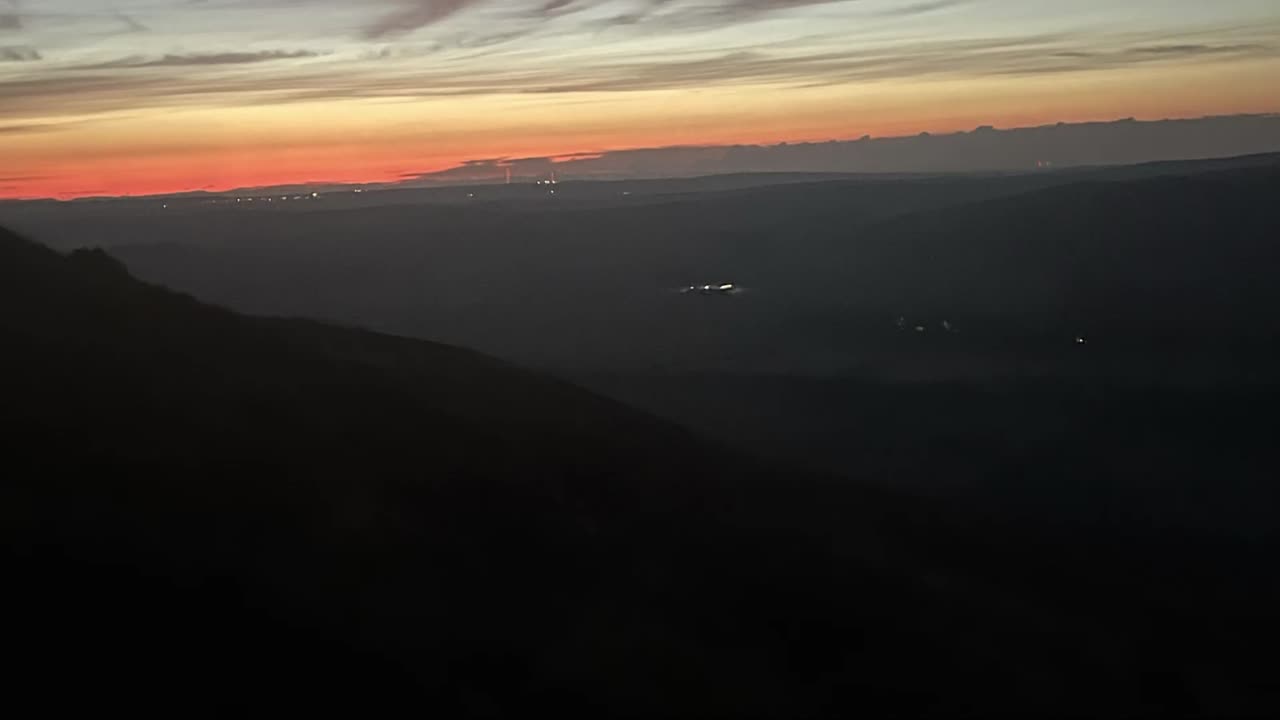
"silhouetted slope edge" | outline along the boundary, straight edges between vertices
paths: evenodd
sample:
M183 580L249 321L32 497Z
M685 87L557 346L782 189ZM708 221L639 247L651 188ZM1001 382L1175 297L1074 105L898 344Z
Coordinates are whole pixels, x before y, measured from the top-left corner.
M5 440L0 519L14 624L6 648L23 662L10 683L44 703L217 708L230 712L340 707L365 713L389 703L450 716L522 716L541 711L615 717L780 717L996 714L1077 715L1196 714L1267 700L1263 674L1240 662L1204 669L1195 657L1233 658L1259 642L1239 632L1276 593L1255 574L1229 574L1257 558L1236 543L1121 543L1104 534L1067 543L842 483L785 475L706 447L680 431L571 387L457 349L304 322L245 318L133 280L108 257L92 250L65 257L0 232L0 335L4 340L0 434ZM1220 624L1205 630L1195 621L1208 608Z
M831 551L799 531L789 501L777 502L759 529L749 530L758 470L686 438L684 433L552 380L514 370L466 351L301 322L244 318L132 280L101 252L58 255L7 235L0 246L3 302L6 475L2 523L26 630L13 646L34 656L26 682L85 686L114 698L165 692L235 705L262 691L300 703L392 697L446 712L487 714L537 706L611 708L609 715L675 713L679 709L782 707L793 682L778 665L784 655L750 638L717 637L698 623L754 582L773 582L753 565L778 553L817 560ZM867 580L895 597L910 590L893 572L867 570ZM779 597L774 622L793 614ZM106 648L130 645L134 660ZM749 616L730 608L730 627ZM59 663L64 649L81 661Z

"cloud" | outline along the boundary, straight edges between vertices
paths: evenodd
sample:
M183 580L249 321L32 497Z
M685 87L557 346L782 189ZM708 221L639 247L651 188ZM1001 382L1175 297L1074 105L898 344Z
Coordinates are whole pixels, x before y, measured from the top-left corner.
M786 10L815 6L851 3L857 0L702 0L694 2L678 0L639 0L639 6L633 10L595 21L587 27L597 28L613 25L633 25L650 22L667 29L692 28L731 24ZM381 39L405 34L439 23L466 10L483 4L485 0L382 0L394 7L363 28L362 36L367 39ZM611 5L607 0L538 0L536 4L519 12L514 16L546 20L595 7ZM923 3L927 6L953 3L959 0L944 0L944 3Z
M150 28L132 16L117 12L115 16L126 29L127 32L135 33L138 32L150 32Z
M860 0L719 0L699 2L676 0L645 0L643 4L629 11L593 20L588 26L595 30L630 27L648 32L677 33L705 31L728 28L737 25L762 21L789 11L827 6L852 6ZM862 18L898 18L920 15L967 3L972 0L929 0L867 11Z
M5 46L0 48L0 62L32 62L42 60L43 58L40 52L29 46Z
M32 124L22 124L0 125L0 136L6 135L29 134L27 133L42 132L48 130L51 126L46 124L34 123Z
M783 10L813 6L849 2L853 0L731 0L720 4L720 14L727 16L748 16Z
M1268 47L1258 44L1216 45L1200 44L1178 44L1174 45L1157 45L1133 48L1128 51L1137 56L1189 56L1213 54L1244 53L1259 51L1265 51Z
M887 13L929 13L959 4L976 7L981 3L952 0L889 3L866 0L619 0L609 4L636 10L636 23L649 24L633 38L561 37L570 33L589 33L589 24L600 21L605 6L596 0L455 0L446 2L370 0L321 37L336 45L331 51L286 50L226 52L206 47L158 56L85 56L80 64L44 62L36 74L12 70L0 76L0 119L23 120L148 107L173 107L188 104L263 105L341 99L403 99L494 94L548 95L695 89L741 85L807 88L890 80L938 77L956 78L1091 72L1145 65L1280 58L1280 22L1153 32L1068 32L978 37L919 32L885 33L883 22L864 41L851 41L852 33ZM661 37L666 22L687 30L690 12L743 18L804 7L835 6L843 2L858 10L857 21L823 36L794 36L750 48L708 35L691 42L661 44L661 54L647 39ZM383 33L400 33L483 4L483 13L411 41L353 42L345 35L372 17ZM255 0L255 7L272 6L281 16L347 0ZM230 12L241 19L249 0L187 5L191 14ZM25 45L0 49L0 60L40 60L39 52ZM554 24L535 20L538 13L556 19ZM182 39L198 43L198 33ZM122 39L114 47L131 47Z
M132 68L183 67L257 64L282 60L322 57L321 53L310 51L294 51L277 50L271 51L194 54L170 54L155 58L130 57L76 68L82 70L92 70Z
M1188 38L1166 44L1156 35L1101 37L1094 35L1063 35L924 42L880 47L817 51L737 51L675 59L605 59L569 64L534 57L523 63L468 63L463 73L452 59L425 64L391 54L384 60L350 62L341 58L309 63L273 62L320 56L311 50L196 54L125 58L89 66L62 67L27 76L0 77L0 118L20 118L112 111L188 103L271 104L339 99L419 98L502 93L541 94L666 90L740 84L804 87L921 77L965 77L1090 72L1142 64L1168 64L1208 57L1224 59L1280 58L1280 48L1246 32L1217 43ZM215 73L217 67L254 66L253 73ZM146 73L139 68L191 68L187 73ZM13 53L25 59L39 59L27 49Z
M546 0L539 10L540 14L549 14L559 12L568 9L575 4L575 0Z
M396 0L397 8L379 18L374 22L363 29L363 36L368 39L378 39L408 33L441 21L472 5L478 4L479 0Z
M58 132L75 128L93 122L89 120L73 120L71 121L47 122L34 122L14 124L0 124L0 136L26 135Z
M710 3L681 3L670 0L648 0L648 7L639 12L622 14L614 17L614 24L625 25L652 24L668 30L683 30L719 27L757 20L764 16L790 10L819 6L851 3L856 0L722 0Z
M969 0L935 0L927 2L917 2L898 7L886 9L877 14L883 17L904 17L925 14L963 4Z

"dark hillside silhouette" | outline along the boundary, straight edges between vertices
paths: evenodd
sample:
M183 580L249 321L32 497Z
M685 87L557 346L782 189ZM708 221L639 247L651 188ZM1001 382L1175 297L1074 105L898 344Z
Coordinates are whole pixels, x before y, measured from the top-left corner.
M135 281L98 250L59 255L7 235L3 240L6 477L3 527L24 629L12 651L31 655L28 680L93 689L94 696L207 698L237 708L261 691L293 703L412 701L449 713L489 715L542 706L648 716L678 707L733 714L818 701L819 694L797 692L851 661L864 669L838 681L863 687L855 704L954 702L974 691L958 678L938 678L949 690L908 683L900 632L912 632L910 616L886 617L907 603L937 604L904 566L886 560L874 526L877 493L847 493L840 539L810 531L809 490L776 498L783 479L699 444L682 432L567 386L459 350L303 322L247 319ZM865 629L847 611L856 596L861 611L883 618ZM881 655L864 655L864 640L900 657L896 669ZM787 646L805 659L789 669ZM129 659L111 650L127 644Z
M9 680L49 706L80 703L190 707L376 710L385 703L450 716L516 716L540 711L625 717L696 716L769 717L996 714L1228 714L1241 708L1278 707L1271 675L1244 658L1271 645L1263 626L1277 597L1269 541L1101 523L1089 535L1024 525L1017 514L921 500L844 480L790 472L711 446L677 427L552 379L461 349L305 321L241 316L135 280L108 254L90 249L63 256L0 230L0 334L4 340L0 426L5 470L0 510L13 628L5 642L22 669ZM949 473L951 457L920 471Z

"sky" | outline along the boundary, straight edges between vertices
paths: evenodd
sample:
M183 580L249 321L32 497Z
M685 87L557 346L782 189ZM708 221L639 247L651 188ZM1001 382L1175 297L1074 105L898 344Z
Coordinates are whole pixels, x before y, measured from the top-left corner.
M468 161L550 156L663 146L795 142L1132 117L1147 119L1280 111L1280 2L1269 0L609 0L0 0L0 198L139 194L319 182L384 182L445 170Z

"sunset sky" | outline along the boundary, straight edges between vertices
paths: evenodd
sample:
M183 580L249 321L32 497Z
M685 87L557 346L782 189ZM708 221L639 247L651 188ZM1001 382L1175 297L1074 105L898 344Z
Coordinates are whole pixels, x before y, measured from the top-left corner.
M1280 111L1280 2L1270 0L588 0L0 0L0 197L132 194L292 183L385 181L448 168L466 160L550 155L653 146L818 140L1122 117L1151 118Z

